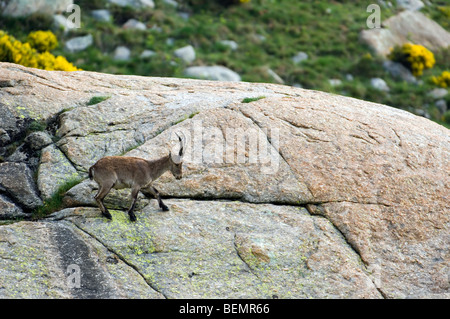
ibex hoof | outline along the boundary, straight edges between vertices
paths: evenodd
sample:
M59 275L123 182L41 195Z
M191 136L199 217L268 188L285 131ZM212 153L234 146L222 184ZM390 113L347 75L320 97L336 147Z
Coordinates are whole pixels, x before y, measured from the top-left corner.
M169 211L169 208L165 205L164 205L161 207L162 211Z
M108 212L110 211L105 211L107 212L102 213L103 216L110 220L112 220L112 215Z
M136 217L134 213L133 212L129 212L129 217L131 222L132 220L132 222L136 221Z

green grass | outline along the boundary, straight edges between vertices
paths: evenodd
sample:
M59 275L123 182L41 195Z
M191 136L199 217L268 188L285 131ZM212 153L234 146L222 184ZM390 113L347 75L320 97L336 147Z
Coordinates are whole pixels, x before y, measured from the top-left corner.
M265 98L265 96L261 96L259 97L249 98L245 98L240 102L243 103L249 103L260 100Z
M57 189L57 190L49 199L45 200L43 205L35 209L32 215L32 220L36 220L44 218L50 214L54 212L58 211L64 208L63 201L64 196L66 192L75 186L79 184L82 180L81 178L75 178L67 181Z
M96 97L92 97L88 102L87 105L89 105L89 106L97 104L106 100L110 98L110 96L94 96Z

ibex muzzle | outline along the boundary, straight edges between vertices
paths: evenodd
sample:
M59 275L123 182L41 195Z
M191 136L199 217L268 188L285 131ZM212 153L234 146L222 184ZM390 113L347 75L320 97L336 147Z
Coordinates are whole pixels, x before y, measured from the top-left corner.
M131 221L135 221L136 217L134 211L139 191L143 191L146 194L150 193L157 199L160 207L163 211L169 211L168 207L162 202L161 197L157 189L152 186L152 183L164 173L169 170L178 179L182 179L182 161L185 149L184 144L180 136L177 135L180 143L180 149L178 154L170 154L159 159L151 161L135 157L107 156L97 161L89 170L89 178L95 180L99 186L99 190L95 197L97 203L103 215L109 219L113 219L108 210L104 205L103 200L112 188L116 189L131 188L131 194L132 202L128 212Z

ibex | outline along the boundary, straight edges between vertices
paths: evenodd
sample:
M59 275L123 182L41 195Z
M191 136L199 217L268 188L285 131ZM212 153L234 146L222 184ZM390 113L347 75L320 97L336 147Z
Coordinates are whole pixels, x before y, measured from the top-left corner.
M170 170L176 179L182 179L182 160L184 153L184 146L181 138L177 134L180 144L180 149L178 155L172 155L170 151L168 155L156 160L147 160L135 157L108 156L102 158L89 168L89 178L95 180L99 186L99 190L95 197L97 203L103 215L109 219L113 219L110 213L104 205L103 200L112 188L116 189L131 188L131 196L132 202L128 212L131 221L137 221L134 212L138 194L141 190L145 193L151 193L158 201L159 207L164 211L169 211L168 207L164 204L158 190L151 184L165 172Z

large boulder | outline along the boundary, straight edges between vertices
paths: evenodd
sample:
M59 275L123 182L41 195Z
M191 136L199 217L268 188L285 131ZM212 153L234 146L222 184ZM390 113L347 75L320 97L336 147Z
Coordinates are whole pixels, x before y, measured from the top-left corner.
M382 28L367 29L360 32L360 40L365 43L374 50L374 52L382 56L387 56L390 52L391 48L395 46L400 46L407 42L411 42L422 45L433 51L450 46L450 33L433 20L427 17L422 13L417 11L405 10L396 15L391 17L382 23Z
M320 92L264 83L226 82L110 75L91 72L47 72L5 63L0 65L0 84L3 76L15 83L0 90L2 102L15 117L54 119L53 143L43 149L37 179L42 193L48 195L60 184L75 175L86 179L66 193L63 200L65 208L36 223L22 222L0 227L0 252L0 268L11 278L17 274L35 279L33 284L39 284L44 276L34 268L17 270L7 254L19 254L26 244L23 233L42 238L43 257L35 263L57 267L47 289L49 296L88 297L82 294L74 295L60 283L69 264L82 265L94 273L86 284L96 284L95 278L109 278L91 297L120 296L186 298L194 297L321 298L362 298L449 297L450 261L445 247L449 246L450 133L448 129L421 117L387 106ZM87 178L88 168L104 155L126 155L153 159L177 150L178 142L175 133L181 134L186 142L186 152L183 164L183 179L176 181L168 171L155 184L171 211L161 212L155 199L140 194L136 212L137 223L130 222L124 209L129 206L129 190L111 191L105 201L113 216L112 222L103 217L93 200L98 185ZM8 281L0 291L6 296L15 296L18 288ZM61 247L72 241L78 256L67 256ZM1 204L14 210L8 203L18 200L3 191ZM91 252L92 244L107 254L97 259ZM16 237L13 253L1 246ZM114 278L116 271L110 265L122 265L122 277ZM97 96L110 97L96 104L87 103ZM36 297L24 287L21 296Z

